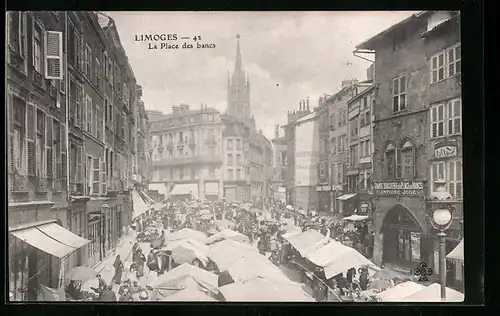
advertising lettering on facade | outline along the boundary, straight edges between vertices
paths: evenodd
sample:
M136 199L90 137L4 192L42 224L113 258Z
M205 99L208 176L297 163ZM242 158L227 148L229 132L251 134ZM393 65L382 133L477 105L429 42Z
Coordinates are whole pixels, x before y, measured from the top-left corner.
M456 143L457 142L446 141L442 142L435 145L434 154L434 158L439 159L443 158L454 157L458 155L458 147Z
M319 178L318 169L320 157L319 146L316 123L312 121L297 125L296 129L295 144L295 186L316 186L319 182Z
M396 182L381 182L373 183L373 188L376 195L385 196L424 196L424 186L423 182L419 181L398 181Z

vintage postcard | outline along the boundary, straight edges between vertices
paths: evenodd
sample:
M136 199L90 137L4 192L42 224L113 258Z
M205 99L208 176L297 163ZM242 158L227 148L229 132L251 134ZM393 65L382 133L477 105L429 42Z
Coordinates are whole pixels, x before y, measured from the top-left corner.
M458 302L464 301L463 187L460 11L179 12L12 11L7 13L8 247L8 290L10 302L49 301L147 302L152 301L257 302Z

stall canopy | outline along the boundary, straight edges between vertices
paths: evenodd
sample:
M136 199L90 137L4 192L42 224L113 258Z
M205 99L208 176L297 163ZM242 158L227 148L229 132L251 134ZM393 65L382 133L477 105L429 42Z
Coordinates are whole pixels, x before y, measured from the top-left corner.
M257 248L247 244L241 243L231 240L224 240L216 243L211 246L208 256L217 266L220 272L228 269L227 268L242 258L247 258L257 256L264 257L260 255Z
M314 251L307 254L306 258L310 260L313 263L324 268L325 275L328 279L340 273L346 273L349 269L354 268L357 270L364 266L373 266L374 264L357 251L354 249L344 245L339 242L330 239L327 244Z
M140 196L138 192L134 190L132 193L133 210L133 214L132 218L134 219L145 213L148 209L148 206Z
M207 238L206 234L200 231L195 230L187 228L183 228L183 229L177 231L167 236L166 239L168 241L174 241L184 239L193 239L199 242L204 243L206 242Z
M153 287L157 287L163 285L161 284L170 283L177 280L183 280L181 279L191 278L195 281L197 285L209 290L215 290L218 285L218 279L217 275L202 269L194 266L187 263L185 263L159 276L156 281L151 284Z
M229 239L244 243L250 243L249 238L246 236L238 232L229 229L225 229L209 237L207 241L207 244L215 243L215 242L227 239Z
M286 233L283 234L282 237L287 240L292 237L298 235L302 233L302 229L299 227L291 225L288 225L285 227Z
M441 286L437 283L433 283L433 284L403 299L404 302L441 302L441 297L440 290ZM464 294L450 288L446 288L446 302L464 302Z
M144 199L146 203L155 204L156 202L143 191L140 192Z
M169 296L161 300L164 301L185 301L212 302L216 302L218 301L214 298L210 296L199 290L188 287L189 288L187 288Z
M315 301L311 296L306 293L300 284L295 284L276 282L259 277L244 283L234 283L220 287L219 289L226 301L254 302L263 301L271 302L282 301L298 302L303 301Z
M336 199L339 200L343 201L348 200L354 197L355 196L357 195L355 194L345 194L341 196Z
M376 295L377 298L384 302L401 302L407 297L411 295L424 289L426 286L413 282L409 281L397 285L394 287L386 290Z
M75 251L90 243L90 241L80 237L81 236L76 235L55 223L48 223L37 226L14 231L10 232L12 235L26 243L42 251L61 259L63 259Z
M196 199L199 197L198 192L198 185L196 184L175 184L172 190L169 194L170 195L189 195L193 195Z
M463 238L458 245L446 256L447 259L458 262L463 264L464 262L464 243Z
M163 194L166 198L168 195L168 191L166 185L163 183L150 183L148 187L149 190L154 191L158 191L159 194Z
M362 221L367 219L370 217L363 215L359 215L356 214L343 218L343 220L350 221Z
M260 277L269 280L284 283L293 283L284 273L264 256L254 256L249 258L242 258L237 261L228 267L227 271L233 280L238 283L239 282L243 283L256 278L256 277Z
M302 233L292 236L287 239L290 243L302 256L306 256L309 253L316 250L318 248L328 242L328 238L316 230L311 229Z

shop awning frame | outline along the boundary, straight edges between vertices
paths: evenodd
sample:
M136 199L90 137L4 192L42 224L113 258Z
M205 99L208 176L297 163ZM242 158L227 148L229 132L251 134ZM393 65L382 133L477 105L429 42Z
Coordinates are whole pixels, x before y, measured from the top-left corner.
M356 193L352 193L354 194L345 194L339 197L337 197L337 200L344 201L348 200L356 196Z
M91 242L83 238L62 227L55 223L49 223L37 226L11 231L10 234L33 247L60 259L63 260L71 254Z

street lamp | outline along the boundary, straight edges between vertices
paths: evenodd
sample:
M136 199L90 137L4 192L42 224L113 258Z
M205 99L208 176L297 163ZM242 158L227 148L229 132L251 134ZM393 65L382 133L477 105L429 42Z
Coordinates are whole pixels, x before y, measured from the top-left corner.
M434 228L439 231L437 235L439 238L439 268L441 291L441 300L446 302L446 239L446 235L445 231L449 228L452 222L453 203L451 194L449 194L444 186L440 186L430 196L432 203L432 217L431 223Z

